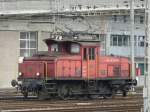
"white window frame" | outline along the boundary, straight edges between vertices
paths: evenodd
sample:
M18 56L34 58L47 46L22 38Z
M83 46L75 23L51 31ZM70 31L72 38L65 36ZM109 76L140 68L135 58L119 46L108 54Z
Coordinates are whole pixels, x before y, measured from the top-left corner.
M20 57L27 57L31 56L31 50L35 50L37 53L38 46L37 48L38 42L38 32L34 31L29 31L31 32L20 32L20 39L19 40L21 44L21 41L25 41L25 45L26 43L25 47L21 47L20 45ZM22 54L21 56L21 50L27 50L27 54L23 56ZM31 39L31 33L35 33L36 34L36 38L35 39ZM25 39L22 39L21 37L21 33L25 33L26 37L25 35ZM35 44L35 47L32 47L31 49L31 42L35 42L36 46Z
M131 44L129 44L130 42L130 36L128 35L124 35L112 34L110 37L110 45L112 46L116 46L120 47L125 46L123 47L128 46ZM127 39L127 45L124 44L124 40L125 36ZM118 39L117 40L116 44L114 44L114 40L113 42L114 38ZM119 39L121 39L121 44L119 44Z
M140 35L138 37L138 43L137 43L139 47L144 47L145 41L144 43L145 39L144 41L145 37L146 36ZM143 45L140 44L143 42Z

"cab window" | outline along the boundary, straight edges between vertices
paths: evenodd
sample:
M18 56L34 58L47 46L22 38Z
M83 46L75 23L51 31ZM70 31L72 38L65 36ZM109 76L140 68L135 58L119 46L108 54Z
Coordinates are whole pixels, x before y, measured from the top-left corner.
M87 48L84 48L83 51L83 60L87 60Z
M74 53L79 53L80 51L80 46L77 44L71 44L71 51L69 52Z
M51 51L54 52L58 52L58 44L52 44L51 47Z
M94 60L95 58L95 49L93 48L89 48L89 60Z

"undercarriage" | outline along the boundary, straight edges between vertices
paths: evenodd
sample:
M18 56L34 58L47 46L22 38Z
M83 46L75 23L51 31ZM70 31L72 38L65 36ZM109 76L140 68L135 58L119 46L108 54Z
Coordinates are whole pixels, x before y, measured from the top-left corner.
M132 85L136 83L135 82L131 80L127 79L117 80L118 79L110 80L44 80L30 79L26 79L28 80L24 80L20 81L23 82L17 85L26 99L30 93L31 94L35 95L40 99L52 99L56 98L63 99L78 98L80 98L87 97L85 98L101 97L105 98L114 96L114 95L118 93L118 91L122 93L123 96L126 96Z

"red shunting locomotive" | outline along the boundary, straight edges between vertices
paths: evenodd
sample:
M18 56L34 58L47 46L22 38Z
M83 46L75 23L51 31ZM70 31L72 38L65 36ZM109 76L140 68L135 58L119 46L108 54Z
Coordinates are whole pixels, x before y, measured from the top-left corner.
M117 91L121 91L124 97L126 94L128 92L132 85L136 85L136 80L131 80L129 59L125 57L113 56L100 56L100 42L95 40L77 39L78 38L72 39L65 39L60 38L58 39L50 38L44 40L48 47L48 51L39 52L31 57L27 57L23 59L23 62L19 64L18 82L13 80L12 83L13 86L18 86L22 94L27 98L29 93L33 93L37 95L41 99L58 97L63 99L66 98L84 96L90 97L93 95L102 96L104 97L111 96L117 93Z

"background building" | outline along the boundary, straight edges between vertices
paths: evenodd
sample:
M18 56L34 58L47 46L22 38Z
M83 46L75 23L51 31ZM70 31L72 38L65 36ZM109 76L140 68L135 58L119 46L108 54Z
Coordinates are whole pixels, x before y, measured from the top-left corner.
M16 78L18 73L18 63L20 57L25 57L30 56L35 52L43 50L47 50L47 48L42 40L46 38L49 38L51 33L58 32L67 32L78 31L85 32L91 34L96 34L100 38L101 42L101 55L108 55L112 54L130 57L130 0L69 0L0 0L0 57L1 61L0 66L0 87L10 87L11 80ZM145 27L145 16L144 12L145 6L145 0L135 0L135 7L134 5L135 13L135 62L135 66L141 68L141 74L144 75L144 49ZM139 83L141 85L143 80L141 76Z

